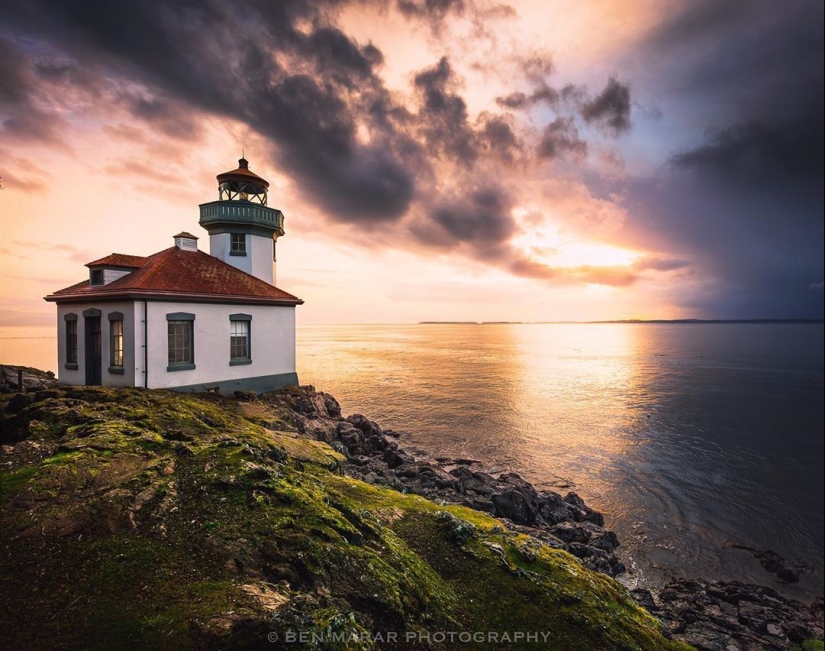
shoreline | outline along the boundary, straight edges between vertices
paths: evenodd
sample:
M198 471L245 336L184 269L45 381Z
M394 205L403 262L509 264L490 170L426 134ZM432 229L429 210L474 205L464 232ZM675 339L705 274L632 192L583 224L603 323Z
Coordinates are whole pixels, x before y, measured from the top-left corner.
M285 400L294 414L294 422L300 433L326 442L348 459L343 471L365 482L405 492L414 492L439 503L463 505L490 514L506 522L509 527L573 554L584 566L617 579L627 570L616 552L621 543L615 533L604 528L604 516L590 508L574 491L563 496L550 490L538 491L515 472L505 472L496 477L471 467L483 465L480 460L434 457L432 461L417 459L399 444L400 435L357 413L343 418L339 403L332 396L309 386L289 387L259 397L249 394L236 396L249 401ZM811 626L812 638L822 639L824 599L821 595L808 604L780 595L771 587L734 581L722 582L690 577L672 580L657 589L627 588L634 600L661 621L672 638L704 649L719 650L747 649L751 651L786 648L806 637L806 626ZM786 577L796 571L790 563L772 551L747 550L764 556L763 566L772 573ZM779 639L790 634L790 638L783 647Z
M480 469L481 460L436 457L431 460L417 459L399 444L399 436L358 413L344 417L336 399L330 395L305 385L257 395L238 391L235 398L244 417L271 431L281 430L287 425L303 438L323 442L341 456L341 469L347 476L404 494L414 493L442 505L460 505L500 519L506 528L549 547L570 553L585 567L615 579L626 570L616 550L621 544L615 533L604 528L604 516L590 508L574 491L562 494L536 488L515 473L488 474ZM660 620L668 637L695 645L698 649L783 649L807 639L822 638L822 597L809 606L781 596L770 588L736 582L716 583L702 579L679 579L655 590L639 589L627 590L634 600ZM47 394L56 383L47 374L27 368L27 393L11 396L17 410ZM12 389L5 366L2 375L3 391Z

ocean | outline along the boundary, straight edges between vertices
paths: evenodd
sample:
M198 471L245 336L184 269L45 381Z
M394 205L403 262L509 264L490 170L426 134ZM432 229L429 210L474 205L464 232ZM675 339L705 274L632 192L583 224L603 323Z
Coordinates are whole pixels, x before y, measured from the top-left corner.
M340 401L345 414L360 413L402 434L401 444L422 456L468 457L479 460L488 471L515 471L541 488L579 493L591 506L605 513L606 525L616 531L622 544L618 552L631 571L622 580L631 587L660 585L673 576L746 581L770 586L789 596L809 600L823 592L823 494L825 354L823 324L425 324L396 325L302 326L298 332L298 371L301 382L332 394ZM55 329L0 327L0 361L56 370ZM770 549L807 568L798 584L781 584L748 553L735 546Z

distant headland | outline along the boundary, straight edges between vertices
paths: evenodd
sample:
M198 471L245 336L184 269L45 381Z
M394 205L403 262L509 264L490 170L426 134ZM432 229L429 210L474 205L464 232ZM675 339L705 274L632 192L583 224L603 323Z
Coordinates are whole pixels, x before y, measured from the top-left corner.
M825 323L824 319L675 319L671 320L659 319L644 320L640 319L627 319L625 320L576 321L453 321L422 321L417 323L421 325L490 325L513 324L648 324L814 324Z

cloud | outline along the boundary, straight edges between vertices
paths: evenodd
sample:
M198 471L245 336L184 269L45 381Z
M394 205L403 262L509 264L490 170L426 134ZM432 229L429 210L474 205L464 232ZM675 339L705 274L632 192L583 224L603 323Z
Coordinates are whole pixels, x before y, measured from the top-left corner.
M36 97L36 80L28 60L0 34L0 134L6 142L13 141L18 142L41 141L57 142L59 128L64 122L58 115L45 111L38 105Z
M660 123L678 114L677 128L689 131L697 124L705 126L704 134L684 137L654 177L632 179L625 189L632 207L622 236L638 247L673 253L673 258L690 259L696 287L685 289L674 299L697 317L735 318L790 317L823 318L822 295L808 290L812 278L821 277L823 254L823 90L823 5L819 3L791 3L780 13L770 2L718 3L699 0L671 13L636 54L659 88L667 90L656 99L665 114Z
M512 216L510 199L504 191L492 186L470 192L467 196L437 206L432 213L432 219L458 242L469 242L483 248L506 241L515 231L515 223Z
M421 125L427 145L433 151L437 151L466 164L472 163L478 155L477 144L475 134L468 123L468 114L466 102L455 91L457 81L446 57L442 57L436 65L420 72L414 77L414 84L421 93L423 100L422 110L427 114Z
M540 159L554 159L570 153L573 157L580 157L587 154L587 144L579 138L579 133L573 119L559 117L544 128L537 150L537 154Z
M631 97L629 87L619 82L615 77L611 77L606 86L595 98L584 102L581 108L581 114L586 122L593 123L602 127L614 134L619 134L629 130L632 125L630 116L631 110Z
M458 15L464 14L465 4L464 0L397 0L397 6L400 12L407 17L426 18L434 23L438 23L444 20L451 13Z
M496 102L500 107L511 109L523 110L542 103L550 107L556 107L562 97L562 93L542 82L528 95L519 91L511 93L505 96L497 97Z
M558 284L579 284L583 283L594 284L616 287L626 287L634 284L640 277L630 269L623 266L595 266L585 265L574 267L554 267L526 258L516 258L510 263L509 268L512 273L519 276L549 281Z

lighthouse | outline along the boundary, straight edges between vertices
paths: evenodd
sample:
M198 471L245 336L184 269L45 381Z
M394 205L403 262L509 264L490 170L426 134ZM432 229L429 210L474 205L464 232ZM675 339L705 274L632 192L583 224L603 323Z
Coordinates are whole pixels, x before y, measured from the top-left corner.
M268 207L268 195L269 183L249 169L249 162L242 156L236 169L217 175L219 200L200 205L200 224L209 234L209 252L213 256L272 285L276 283L276 244L278 237L284 235L284 217L282 211Z
M218 175L218 200L200 205L200 223L209 234L210 255L198 249L198 237L184 231L172 236L173 246L148 256L113 253L87 264L87 279L48 295L45 300L57 303L59 381L64 384L143 387L184 391L217 391L228 396L239 390L260 392L298 384L295 349L295 308L304 301L275 286L275 242L283 233L283 213L267 206L268 182L249 170L248 160L241 158L237 169Z

